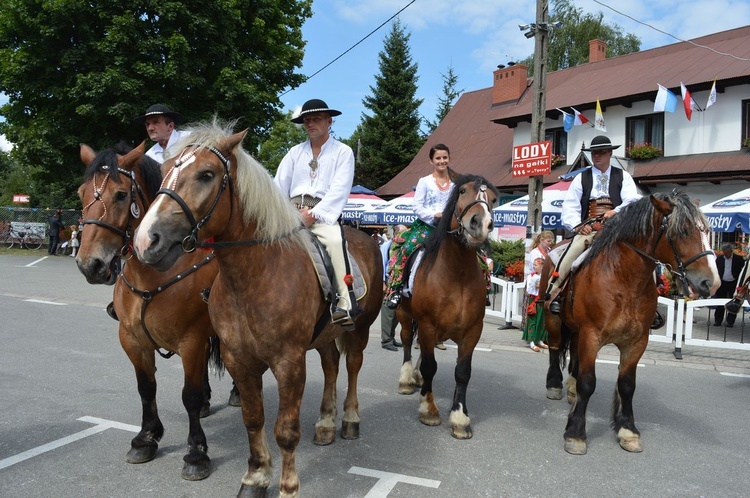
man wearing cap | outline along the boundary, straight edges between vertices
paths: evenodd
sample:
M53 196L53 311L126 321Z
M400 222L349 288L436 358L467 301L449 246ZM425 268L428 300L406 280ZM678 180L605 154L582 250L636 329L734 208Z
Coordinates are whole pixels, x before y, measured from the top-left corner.
M136 121L144 125L151 141L156 142L145 154L161 164L168 158L164 156L165 151L167 150L185 136L186 134L175 129L175 126L184 121L183 116L179 113L170 110L166 105L160 104L156 104L149 107L144 115L136 118Z
M354 156L351 148L330 136L329 130L332 124L332 117L340 115L340 111L329 108L325 102L319 99L312 99L303 104L300 114L291 121L303 125L309 139L291 148L279 164L274 182L301 212L304 224L315 234L328 251L334 270L337 295L331 309L333 323L349 326L353 324L353 298L344 280L349 268L341 228L338 222L351 191L354 174Z
M593 239L601 223L581 224L586 220L601 215L604 220L612 217L624 207L640 198L635 184L630 174L623 170L610 165L613 150L618 149L620 145L613 146L607 136L599 135L592 140L590 148L583 150L591 153L593 167L585 170L574 178L562 206L562 222L565 228L572 231L576 234L559 261L549 285L545 299L549 304L549 311L558 315L561 309L559 298L560 290L565 282L573 262L580 256Z

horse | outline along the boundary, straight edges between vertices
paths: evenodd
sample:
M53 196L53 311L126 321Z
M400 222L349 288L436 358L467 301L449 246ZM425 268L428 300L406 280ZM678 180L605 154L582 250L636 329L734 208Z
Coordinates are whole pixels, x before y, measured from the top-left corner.
M336 435L336 380L341 352L346 354L348 384L340 435L346 439L359 438L357 381L371 325L378 315L382 299L382 265L378 244L363 232L344 228L348 249L358 263L367 291L357 304L361 310L351 331L330 323L330 303L325 300L311 257L311 233L303 228L301 215L274 184L269 172L240 146L247 130L232 134L232 123L222 125L215 120L192 127L190 137L175 147L182 152L164 164L171 170L165 177L160 195L150 207L136 233L135 252L142 261L162 270L171 266L183 251L201 247L213 247L220 270L208 300L209 311L220 340L223 361L239 388L250 453L247 471L242 479L239 496L266 496L271 476L271 458L266 437L261 376L270 368L278 383L279 408L273 433L282 455L280 496L298 496L300 486L295 454L300 438L300 406L306 378L305 352L313 348L319 352L324 372L324 390L319 419L315 426L314 444L331 444Z
M141 215L152 202L163 178L159 163L144 155L144 143L123 156L110 149L97 153L87 145L81 145L80 157L87 167L78 193L83 206L84 226L80 247L76 259L78 268L90 284L114 284L113 312L119 321L119 340L134 368L142 405L141 430L132 442L125 459L130 463L143 463L154 459L164 430L158 415L156 400L155 350L166 359L176 353L180 356L185 374L182 398L189 420L188 450L184 458L182 477L188 480L199 480L210 476L210 460L207 453L207 441L199 419L209 414L210 387L208 383L209 339L215 336L206 305L201 296L203 289L210 288L218 272L218 267L211 253L205 252L183 255L170 272L161 273L131 257L132 232L142 221ZM222 368L216 351L213 357L214 367ZM122 258L126 261L118 272Z
M453 178L455 185L437 227L427 238L421 264L417 267L411 297L403 297L396 315L402 327L401 336L404 354L399 381L399 394L411 394L421 384L419 418L424 425L436 426L441 423L439 410L435 403L432 384L437 368L433 349L437 341L452 340L458 345L458 356L455 371L456 384L449 418L453 438L468 439L473 436L466 401L466 393L471 374L472 354L482 334L486 295L486 278L480 265L477 251L482 247L493 227L491 211L499 195L494 186L480 176L466 175ZM420 349L419 372L415 371L411 358L411 347L417 326Z
M633 407L637 365L648 344L650 327L656 312L658 296L653 272L659 263L671 268L684 290L707 297L714 293L720 282L708 238L709 226L706 219L685 193L649 195L625 207L605 224L595 238L582 262L572 275L568 289L564 292L560 316L545 312L545 323L549 333L549 367L547 375L547 398L562 399L562 369L565 365L566 352L570 352L569 373L567 393L571 406L564 435L564 450L579 456L587 452L585 417L588 402L596 387L595 362L599 350L606 344L614 344L620 351L619 371L611 408L611 424L621 448L630 452L642 452L641 436L635 425ZM540 288L546 288L552 266L548 255Z

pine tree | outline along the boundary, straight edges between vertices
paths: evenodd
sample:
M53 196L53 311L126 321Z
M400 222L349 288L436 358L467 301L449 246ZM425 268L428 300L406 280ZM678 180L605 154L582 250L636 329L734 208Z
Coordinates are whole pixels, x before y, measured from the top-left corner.
M410 37L399 21L395 21L384 41L384 48L379 54L379 74L375 76L375 86L370 88L373 95L363 98L363 104L372 114L362 113L362 122L356 131L361 143L360 152L361 161L355 171L355 182L374 189L387 182L408 165L423 143L423 139L420 133L420 118L419 107L424 100L416 98L417 84L417 64L412 62L408 43Z
M456 100L464 90L456 88L458 77L454 72L452 66L449 66L447 74L440 73L443 80L443 93L438 100L438 107L435 121L424 120L431 135L452 108Z

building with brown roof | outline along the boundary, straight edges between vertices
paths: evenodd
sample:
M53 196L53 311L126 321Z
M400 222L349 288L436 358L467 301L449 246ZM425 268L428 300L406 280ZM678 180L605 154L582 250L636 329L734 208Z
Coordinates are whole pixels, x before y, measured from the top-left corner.
M606 48L600 40L591 40L589 63L547 74L545 133L553 142L554 153L567 156L565 161L544 178L545 185L555 183L561 174L568 172L574 159L589 161L580 148L601 132L586 124L564 132L561 109L569 113L575 108L593 123L597 99L601 104L608 135L613 143L624 145L614 153L644 191L662 191L681 186L706 203L747 187L750 177L750 152L741 147L743 139L750 136L750 26L609 59L602 57ZM529 144L531 132L532 81L525 66L519 64L495 69L491 87L463 94L406 169L377 190L379 195L394 196L410 191L420 177L431 172L427 151L436 143L446 143L451 149L452 166L458 171L479 174L487 178L504 193L520 195L527 192L527 179L511 175L513 145ZM627 144L648 142L663 149L663 157L643 161L628 158ZM653 112L659 83L678 96L676 112ZM680 91L680 82L685 84L698 106L689 122L683 109ZM716 102L704 110L715 79L717 95Z

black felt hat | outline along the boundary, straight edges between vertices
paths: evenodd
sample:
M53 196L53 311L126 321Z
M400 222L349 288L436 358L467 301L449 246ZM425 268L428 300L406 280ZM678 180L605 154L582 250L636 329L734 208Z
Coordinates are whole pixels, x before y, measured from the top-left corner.
M175 124L179 124L184 121L184 117L179 113L173 111L169 109L166 105L160 104L154 104L147 109L145 115L138 117L134 120L142 124L145 124L145 121L148 117L158 115L163 115L167 116L173 120Z
M598 136L594 137L589 148L584 148L583 151L590 152L600 150L612 150L616 149L620 147L620 145L613 145L608 137L603 135Z
M332 117L343 114L339 111L334 109L330 109L324 101L319 99L311 99L303 104L300 114L291 120L293 123L302 124L305 115L316 113L328 113Z

